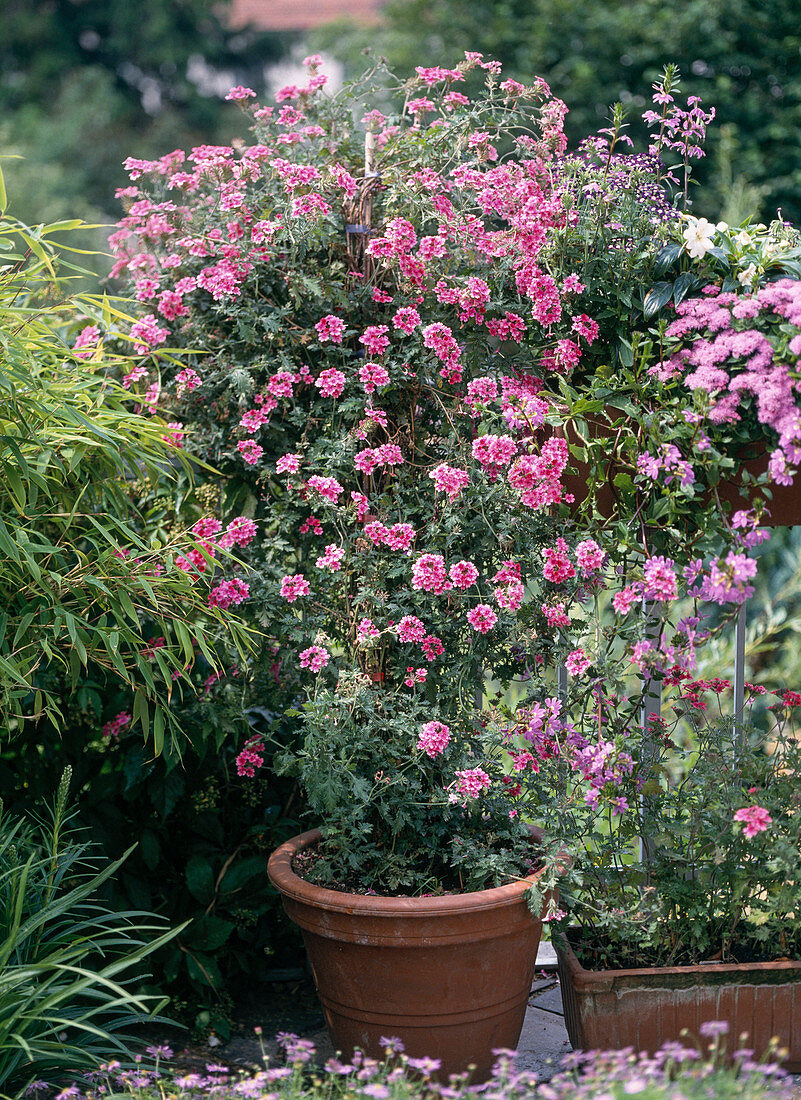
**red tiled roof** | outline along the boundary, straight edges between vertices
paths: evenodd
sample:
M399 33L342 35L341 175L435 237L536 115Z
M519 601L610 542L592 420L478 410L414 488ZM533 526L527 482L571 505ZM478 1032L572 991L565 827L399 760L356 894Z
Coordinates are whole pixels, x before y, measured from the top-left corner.
M375 23L382 0L233 0L230 22L233 26L239 27L249 23L265 30L305 30L345 16L363 23Z

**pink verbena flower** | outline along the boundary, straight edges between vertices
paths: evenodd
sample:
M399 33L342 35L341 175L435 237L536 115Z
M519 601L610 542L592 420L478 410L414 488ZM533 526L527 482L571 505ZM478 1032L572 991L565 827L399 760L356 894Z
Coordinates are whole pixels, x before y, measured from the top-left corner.
M412 542L416 536L416 532L413 526L407 523L396 523L386 531L383 541L390 549L395 550L407 551L410 547Z
M674 562L670 559L663 556L656 556L649 559L645 564L643 571L643 597L648 600L661 601L668 601L675 600L678 596L677 578L674 569Z
M315 381L314 384L320 391L323 396L338 398L343 392L346 380L344 373L335 368L330 368L322 371Z
M757 805L736 810L733 821L744 822L743 833L748 840L760 832L766 831L773 820L767 810Z
M299 653L299 663L302 668L309 668L311 672L317 673L329 663L330 655L326 649L318 645L314 645Z
M421 323L421 318L417 309L413 307L402 307L396 311L393 317L393 327L408 334L412 333Z
M231 88L224 98L226 101L241 102L256 97L256 92L250 88L239 85Z
M280 595L291 603L300 597L308 594L310 590L309 583L302 574L296 574L283 577L281 582Z
M222 523L214 517L204 517L196 522L191 529L192 533L202 539L210 539L222 530Z
M546 562L543 568L543 575L545 579L554 583L559 583L575 576L575 569L570 561L566 542L563 538L559 538L555 547L545 548L543 552Z
M326 548L324 554L317 558L316 563L317 568L323 569L327 569L333 572L337 572L341 569L343 560L345 556L345 550L333 544L329 544Z
M374 326L369 326L359 338L359 342L362 343L370 354L378 356L383 354L389 346L389 339L386 334L389 331L387 325L376 325Z
M448 578L443 558L439 555L427 553L422 555L413 565L411 586L415 589L432 592L440 594L453 588L451 582Z
M497 615L489 605L485 604L479 604L468 612L467 619L474 630L480 633L485 634L489 632L497 622Z
M339 497L344 490L342 486L333 477L327 477L314 475L308 479L307 484L308 489L316 492L333 503L337 503Z
M242 547L247 547L257 535L258 526L250 517L241 516L234 519L228 524L225 532L219 540L219 545L226 549L234 545Z
M429 635L420 642L420 647L428 661L433 661L444 652L444 646L440 638L434 635Z
M435 492L445 492L452 501L459 497L463 488L467 486L470 480L468 472L463 469L454 467L441 463L429 472L429 477L435 482Z
M615 594L612 601L615 612L619 614L626 614L634 604L638 602L640 598L637 589L632 586L627 586Z
M571 676L580 676L591 666L591 660L580 648L572 651L565 660L565 667Z
M249 598L250 593L249 584L237 579L232 579L223 582L210 591L208 600L209 606L223 609L240 604Z
M466 589L472 587L475 583L479 575L479 571L474 564L466 560L462 560L452 565L449 570L449 575L454 586L460 589Z
M329 341L336 344L341 344L346 330L346 326L344 321L334 315L329 314L320 319L315 325L319 340L322 343Z
M102 735L104 739L118 738L121 731L131 723L132 719L131 714L124 712L120 712L114 719L106 723L102 728Z
M249 465L255 465L259 460L264 452L263 448L251 438L238 443L237 448L245 463Z
M359 379L363 386L365 393L370 394L374 392L376 388L387 385L390 380L389 372L381 365L369 362L362 365L359 369Z
M264 763L264 743L260 734L248 740L236 759L237 774L241 777L247 777L254 778L255 770L262 767Z
M484 435L473 441L472 448L473 457L487 469L492 470L509 465L517 451L517 443L509 436Z
M588 539L583 541L576 546L575 553L576 561L582 572L586 575L600 569L604 562L605 554L599 545L592 539Z
M299 470L301 462L301 456L295 453L286 453L276 462L276 472L280 474L283 473L294 473Z
M499 606L508 610L515 611L521 607L524 600L525 590L521 581L512 577L494 590L493 595Z
M456 781L456 790L467 797L472 798L479 797L483 789L489 788L491 784L490 778L484 770L480 768L455 771Z
M541 609L549 625L556 627L566 627L570 626L571 621L569 616L565 612L565 606L563 602L559 602L552 606L542 605Z
M434 758L443 753L450 741L450 728L444 723L437 721L430 721L422 726L417 744L417 748L425 752L429 757Z
M402 642L415 642L422 641L426 636L426 628L420 619L414 616L404 616L397 625L396 629L398 638Z

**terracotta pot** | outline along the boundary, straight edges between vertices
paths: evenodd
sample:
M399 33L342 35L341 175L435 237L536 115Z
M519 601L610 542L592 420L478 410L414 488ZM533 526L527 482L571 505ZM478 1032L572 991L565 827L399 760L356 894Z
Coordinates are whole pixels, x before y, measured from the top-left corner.
M373 1057L383 1056L382 1037L400 1037L409 1056L441 1058L443 1078L475 1066L473 1080L486 1080L493 1062L493 1048L516 1048L524 1019L541 932L541 922L531 916L522 895L539 873L503 886L479 892L437 897L396 898L344 893L315 886L296 876L291 866L294 855L321 838L316 829L291 839L272 854L268 868L269 877L281 894L287 915L300 926L334 1047L347 1057L357 1047Z
M555 940L566 1025L573 1048L583 1050L632 1048L653 1053L666 1041L679 1040L685 1027L697 1039L701 1023L720 1019L730 1024L730 1046L735 1048L741 1033L748 1033L747 1046L761 1056L774 1035L789 1052L785 1067L793 1072L801 1072L801 962L782 961L761 963L721 964L593 971L584 969L566 938L556 936Z

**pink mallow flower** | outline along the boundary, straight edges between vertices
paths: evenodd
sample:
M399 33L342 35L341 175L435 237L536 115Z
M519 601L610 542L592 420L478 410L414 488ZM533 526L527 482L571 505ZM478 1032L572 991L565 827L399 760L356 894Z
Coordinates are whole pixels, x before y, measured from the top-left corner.
M760 832L766 831L772 823L772 819L768 811L757 805L737 810L733 817L734 822L744 822L743 833L747 839L751 839Z
M316 673L326 666L330 659L330 655L326 649L316 645L314 645L299 653L299 663L302 668L309 668L311 672Z
M307 595L310 590L309 583L302 574L295 574L286 576L282 578L280 592L281 596L291 603L300 597Z
M417 744L417 748L425 752L429 757L434 758L444 752L450 740L450 728L444 723L437 721L430 721L422 726Z
M486 604L479 604L468 612L467 619L474 630L480 633L485 634L491 630L497 622L498 617L491 607Z
M491 783L490 779L486 772L480 768L455 771L456 781L456 791L470 798L476 798L480 796L482 790L490 787Z

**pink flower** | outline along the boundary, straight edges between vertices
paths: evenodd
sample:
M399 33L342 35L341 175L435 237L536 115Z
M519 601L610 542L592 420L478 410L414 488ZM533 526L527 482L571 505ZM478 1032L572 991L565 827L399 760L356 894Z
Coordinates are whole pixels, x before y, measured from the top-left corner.
M334 572L340 571L345 554L344 549L333 544L329 544L325 549L325 553L316 559L316 566L321 569L327 569Z
M421 324L421 318L417 309L413 307L402 307L396 311L393 317L393 326L397 329L409 334Z
M580 676L590 667L591 661L581 648L571 651L565 661L565 667L571 676Z
M410 548L412 542L416 536L415 529L409 523L397 523L387 530L386 529L383 541L390 549L406 551Z
M483 789L489 788L491 784L490 779L486 772L480 768L455 771L456 780L457 778L456 790L460 793L470 798L477 798Z
M311 672L316 673L328 664L330 659L330 655L326 649L316 645L314 645L299 653L299 660L301 668L309 668Z
M388 385L390 378L388 371L381 365L374 363L364 363L359 370L359 379L363 386L365 393L370 394L374 392L377 387Z
M413 642L422 641L426 635L426 628L420 619L413 616L406 616L401 619L396 628L398 637L401 642Z
M228 608L232 605L238 605L249 598L249 585L237 579L231 579L223 582L210 591L208 602L210 607Z
M222 529L222 525L220 521L213 517L205 517L193 524L192 533L202 539L208 539L219 533Z
M342 486L334 478L315 475L308 479L306 484L309 489L316 492L333 503L337 503L339 497L344 490Z
M388 328L386 325L378 325L374 326L369 326L359 338L359 342L363 344L369 353L373 355L381 355L385 352L389 345L389 340L387 336Z
M429 635L420 642L420 647L424 654L427 660L432 661L444 652L444 646L440 639L434 635Z
M663 601L675 600L678 595L677 581L673 561L663 556L649 558L644 567L643 574L644 578L643 591L643 597L648 600Z
M630 609L640 598L636 589L631 586L627 586L615 594L612 601L615 612L619 614L626 614Z
M263 448L252 439L241 441L237 444L237 449L241 455L245 463L249 465L255 465L264 453Z
M413 566L411 587L415 589L432 592L440 594L451 589L452 585L447 575L443 558L441 556L428 553L422 555Z
M295 453L286 453L276 462L276 469L277 473L295 473L299 470L301 462L301 456Z
M233 545L244 547L248 546L254 539L258 531L257 523L247 517L241 516L234 519L228 524L225 534L220 538L219 543L222 547L227 548Z
M468 621L475 631L484 634L488 633L494 626L497 622L497 615L489 605L485 604L479 604L468 612L467 617Z
M257 735L246 742L245 746L236 758L237 774L242 777L254 777L256 769L261 768L264 762L264 745L261 735Z
M322 343L329 341L336 344L341 344L343 339L346 328L344 321L334 315L329 314L320 319L315 325L319 340Z
M236 86L231 88L224 98L227 101L241 102L256 97L256 92L247 87L241 86Z
M417 744L417 748L425 752L429 757L434 758L443 753L450 740L450 728L444 723L437 721L430 721L422 726Z
M372 620L368 618L364 618L357 624L357 635L360 643L366 643L371 639L380 636L380 632L375 626Z
M104 739L118 738L121 731L129 725L133 717L128 712L120 712L114 719L106 723L102 728L102 735Z
M524 600L525 590L521 581L517 579L508 579L506 583L496 588L493 593L495 599L499 606L515 612L521 607Z
M135 341L135 350L141 354L146 353L150 348L164 343L170 334L168 329L159 327L156 318L153 314L149 314L131 326L130 335L131 339Z
M604 561L605 553L593 539L588 539L583 541L576 546L575 553L576 561L583 573L586 575L600 569Z
M87 325L77 334L73 350L76 358L85 359L91 357L92 352L84 349L92 348L100 339L100 329L95 325Z
M517 451L517 443L508 435L503 436L485 435L473 441L472 448L473 457L486 468L490 470L509 465Z
M323 396L337 398L342 394L346 380L344 373L335 368L330 368L321 372L314 384L320 391Z
M464 469L453 467L442 463L429 472L429 477L435 482L435 492L445 492L452 501L460 496L462 489L466 487L470 480L468 472Z
M552 606L542 605L542 611L549 625L556 627L569 627L571 621L569 617L565 612L565 604L560 602Z
M451 566L449 570L449 576L455 587L462 589L466 589L472 587L475 583L479 575L479 571L474 564L466 560L462 560Z
M763 831L767 830L772 821L770 814L763 808L755 805L750 807L743 808L735 812L733 820L739 822L744 822L743 834L748 839Z
M310 590L309 583L302 574L295 574L282 577L280 593L290 604L300 597L308 594Z
M545 548L543 552L546 562L543 568L543 575L545 579L554 583L558 583L575 576L575 569L569 559L567 545L564 539L559 538L555 547Z
M191 392L201 385L202 381L199 375L193 370L189 368L185 368L178 373L176 377L177 387L177 396L181 396L184 390Z

